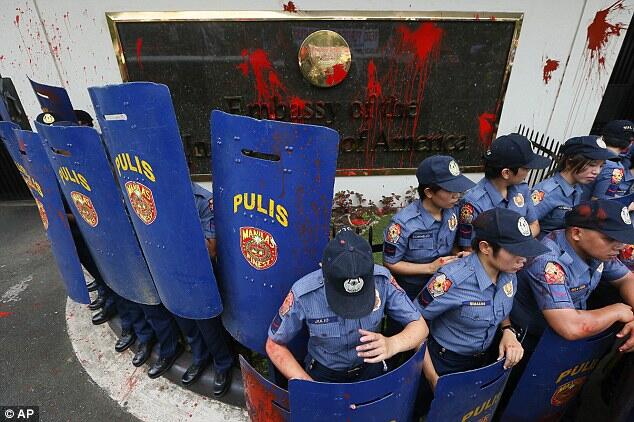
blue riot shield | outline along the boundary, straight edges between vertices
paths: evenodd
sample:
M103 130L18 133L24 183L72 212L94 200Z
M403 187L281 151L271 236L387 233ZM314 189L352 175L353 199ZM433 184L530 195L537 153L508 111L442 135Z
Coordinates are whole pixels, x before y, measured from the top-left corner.
M261 375L240 355L239 357L244 388L248 414L251 422L284 422L289 421L290 417L288 392L272 383Z
M300 380L289 380L289 389L291 421L303 422L310 421L410 421L422 371L422 364L425 351L424 344L407 362L390 372L374 379L355 383L325 383Z
M18 169L31 191L36 203L43 224L51 245L51 249L67 291L68 296L73 300L80 303L86 303L90 301L82 268L77 253L56 180L45 153L40 136L33 132L20 130L17 125L7 122L0 122L0 136L5 143Z
M473 370L445 375L439 378L430 411L427 417L427 421L432 422L459 421L463 422L472 421L491 421L498 405L511 370L504 370L504 360L500 360L485 367Z
M29 79L43 112L48 112L53 113L62 121L76 122L77 120L72 104L66 90L64 88L42 84Z
M114 179L111 168L99 135L94 129L87 127L46 125L36 122L36 126L44 141L44 146L63 193L74 215L80 230L106 284L119 295L131 301L144 304L155 305L161 303L159 296L140 248L137 238L123 204L121 193Z
M247 117L230 115L219 111L213 111L211 117L212 163L215 214L217 223L218 262L223 298L226 304L223 320L225 326L235 339L247 347L263 354L269 324L295 281L317 268L328 238L338 145L338 133L330 129L316 126L269 121L260 121Z
M598 335L587 339L572 341L567 341L548 328L544 332L518 384L502 417L502 421L516 422L525 421L556 421L561 418L574 397L578 394L601 359L614 343L617 329L613 327Z
M88 88L93 103L107 149L113 162L120 187L124 194L126 204L154 281L164 305L174 314L191 319L205 319L217 316L222 312L222 305L195 203L183 148L169 91L166 86L152 83L139 82L108 86Z

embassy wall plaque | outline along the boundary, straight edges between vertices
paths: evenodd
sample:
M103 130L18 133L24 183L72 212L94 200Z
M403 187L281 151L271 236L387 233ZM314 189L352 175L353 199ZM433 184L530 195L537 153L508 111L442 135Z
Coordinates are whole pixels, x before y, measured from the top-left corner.
M341 138L338 165L338 175L390 174L412 173L423 158L440 153L453 155L466 171L480 170L481 155L495 133L496 122L500 114L522 18L522 14L450 14L424 15L408 12L337 14L325 12L163 12L111 13L107 15L123 79L127 81L151 81L167 84L171 90L186 152L192 164L192 173L208 175L210 162L209 113L213 109L260 118L324 125L339 131Z

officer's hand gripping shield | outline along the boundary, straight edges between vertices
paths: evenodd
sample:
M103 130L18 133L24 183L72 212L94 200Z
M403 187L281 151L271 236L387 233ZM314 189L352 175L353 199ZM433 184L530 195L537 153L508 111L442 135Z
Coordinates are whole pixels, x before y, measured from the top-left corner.
M504 370L504 360L500 360L485 367L463 372L449 374L439 378L430 410L426 420L430 422L459 421L465 422L470 421L491 421L498 405L510 373L511 369Z
M587 339L572 341L565 340L547 327L537 345L501 419L506 422L526 422L543 420L556 421L562 417L568 406L578 394L602 358L614 343L617 329L613 327L598 335Z
M241 363L249 414L252 422L285 421L299 422L314 421L410 421L422 371L422 365L425 349L424 344L409 360L399 367L388 373L370 380L353 383L325 383L301 380L290 380L288 393L261 376L242 358Z
M335 130L310 125L265 121L213 111L211 115L211 133L214 206L218 241L218 262L223 298L226 304L223 321L230 334L244 346L263 354L269 325L294 282L318 268L328 238L339 137Z
M165 85L143 82L136 82L102 87L91 87L89 91L106 146L114 165L117 178L125 198L125 202L152 276L163 303L169 311L184 318L197 319L209 319L222 313L222 306L195 203L183 148L169 91Z
M150 305L155 305L161 303L159 296L142 253L132 225L123 204L123 198L112 173L110 164L98 133L91 127L47 125L36 122L37 130L44 139L44 147L61 189L71 209L83 236L105 282L115 293L133 302Z
M16 124L8 122L0 122L0 135L33 196L35 200L45 229L51 244L51 249L67 291L68 296L73 300L79 303L89 303L90 301L82 268L72 236L55 176L45 153L40 136L33 132L20 130Z

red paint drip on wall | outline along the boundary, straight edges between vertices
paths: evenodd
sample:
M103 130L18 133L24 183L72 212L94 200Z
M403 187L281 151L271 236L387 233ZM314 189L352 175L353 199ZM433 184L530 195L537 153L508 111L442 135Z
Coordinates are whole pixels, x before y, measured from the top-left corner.
M16 26L18 26L20 22L20 15L16 15L15 17L15 21L14 22Z
M10 316L13 313L11 312L0 312L0 318L2 318Z
M545 84L548 84L552 77L552 72L553 72L558 69L559 65L560 62L557 60L547 59L544 65L543 70L543 80Z
M380 82L378 81L376 67L373 60L370 60L368 64L368 70L367 95L368 99L371 96L375 96L377 97L381 95L382 88Z
M590 59L597 59L598 64L603 67L605 63L605 54L604 49L611 36L620 36L622 30L627 29L627 26L623 23L611 23L607 21L610 13L618 9L624 9L623 4L623 0L618 0L607 8L597 12L592 22L587 29L587 48L590 52Z
M283 11L295 13L297 12L297 9L293 1L289 1L287 4L283 4Z
M332 67L330 72L327 75L326 80L326 84L330 86L336 85L340 83L347 76L347 72L343 64L337 64Z
M479 138L482 144L487 148L491 145L492 139L496 117L496 115L492 113L484 112L479 117Z
M142 47L143 43L143 38L139 37L136 41L136 52L137 64L141 70L143 70L143 66L141 56Z

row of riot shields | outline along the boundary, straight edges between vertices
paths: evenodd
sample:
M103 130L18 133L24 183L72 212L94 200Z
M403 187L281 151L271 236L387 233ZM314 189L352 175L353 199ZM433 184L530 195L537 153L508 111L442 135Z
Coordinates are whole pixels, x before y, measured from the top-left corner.
M169 91L165 85L137 82L88 89L101 131L77 124L66 90L31 82L44 111L53 115L53 120L37 119L37 133L19 130L15 124L0 121L0 135L33 194L70 299L87 304L88 294L64 207L66 201L106 284L122 297L141 304L164 304L172 313L190 319L204 319L221 315L226 329L240 344L263 355L268 326L294 281L318 267L328 236L339 135L331 129L308 125L256 120L214 111L210 119L213 179L213 202L218 250L215 278L195 206L187 164ZM287 391L268 381L241 358L241 365L249 413L253 421L288 420L410 420L421 376L424 345L402 366L376 379L352 384L333 384L291 380ZM533 356L501 420L517 421L558 420L613 341L613 331L585 341L568 342L547 330ZM486 421L492 419L509 376L501 361L477 370L440 377L427 421ZM301 357L302 347L293 350Z

